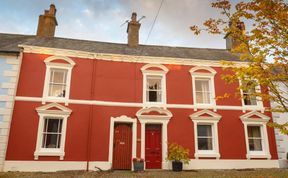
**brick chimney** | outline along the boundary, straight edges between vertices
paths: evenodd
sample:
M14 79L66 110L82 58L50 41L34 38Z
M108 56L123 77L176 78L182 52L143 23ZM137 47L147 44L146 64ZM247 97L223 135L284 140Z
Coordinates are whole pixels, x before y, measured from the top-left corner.
M135 12L133 12L131 17L131 21L129 22L128 23L127 29L128 37L128 46L131 47L138 47L139 43L139 30L141 25L137 19L137 13Z
M58 24L56 18L56 8L54 4L51 4L49 10L45 10L43 15L41 15L40 14L38 23L37 36L40 37L54 37L55 33L55 29Z
M226 39L226 49L230 50L236 47L242 43L239 40L235 39L228 33L228 34L223 38ZM245 26L244 22L239 21L236 26L240 31L241 29L241 31L244 36L245 32ZM233 24L229 23L229 27L233 26L231 25Z

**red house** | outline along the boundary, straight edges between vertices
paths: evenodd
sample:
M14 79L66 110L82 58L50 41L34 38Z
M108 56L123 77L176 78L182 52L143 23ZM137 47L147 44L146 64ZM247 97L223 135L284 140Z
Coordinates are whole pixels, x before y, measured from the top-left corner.
M237 92L238 84L227 84L221 79L221 75L229 72L222 70L221 59L237 62L240 66L246 64L239 61L237 56L230 53L229 49L205 49L138 45L138 37L140 25L134 12L128 26L128 44L119 44L59 38L54 37L55 27L57 23L55 16L55 6L51 5L50 10L40 16L37 36L14 35L0 34L1 42L9 40L13 47L20 46L14 50L21 50L22 58L21 68L10 131L9 140L4 167L4 171L50 171L63 170L132 169L132 158L140 157L145 159L145 169L171 169L171 164L167 159L167 143L178 143L190 150L190 163L183 169L220 169L265 168L278 167L277 153L273 129L265 125L271 118L271 113L263 110L270 104L249 96L249 91L239 91L248 97L244 100L232 97L224 100L215 100L216 96ZM227 38L229 47L233 43L233 39ZM261 87L257 88L260 93Z

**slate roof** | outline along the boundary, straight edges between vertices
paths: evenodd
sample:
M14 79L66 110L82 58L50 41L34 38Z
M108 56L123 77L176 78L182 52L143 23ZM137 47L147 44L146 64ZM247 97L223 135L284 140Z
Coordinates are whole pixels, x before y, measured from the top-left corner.
M63 38L53 37L55 38L41 38L34 35L30 35L8 34L0 33L0 52L11 53L19 52L19 44L35 46L66 49L97 53L123 54L124 55L150 56L157 57L166 57L179 58L192 59L215 60L222 60L239 61L239 57L224 49L213 49L197 48L175 47L164 46L148 45L141 45L136 48L131 48L126 45L128 44L122 44L102 42L94 41L82 40Z

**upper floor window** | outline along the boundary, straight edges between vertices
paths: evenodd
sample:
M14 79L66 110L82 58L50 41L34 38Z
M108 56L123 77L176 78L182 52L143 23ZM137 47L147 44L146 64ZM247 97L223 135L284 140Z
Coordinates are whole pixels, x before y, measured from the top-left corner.
M141 69L141 70L143 74L143 103L150 104L148 105L158 104L162 104L166 103L166 74L168 70L165 66L161 65L151 64L145 64Z
M44 87L43 92L43 103L44 105L47 100L55 99L59 100L64 100L66 105L67 104L68 104L67 100L69 99L70 90L71 76L73 67L76 63L69 58L61 56L52 56L50 57L49 57L44 61L46 65L46 71Z
M263 149L263 145L262 147L263 143L261 142L263 142L263 138L261 137L263 137L261 131L262 133L262 129L261 126L250 125L249 127L249 125L247 126L248 134L249 150L252 151L262 151Z
M196 105L216 105L215 98L214 75L215 77L216 72L215 70L209 67L204 67L196 66L198 67L193 67L189 72L191 73L192 79L193 99L193 103Z
M50 68L50 74L49 87L49 91L48 96L57 97L65 97L67 82L67 76L68 70L64 69L56 69L52 68L51 70Z
M163 91L162 88L162 81L163 77L158 75L147 75L147 79L146 94L146 101L151 102L162 102Z
M195 77L195 84L196 102L198 104L211 104L211 100L212 96L211 97L212 91L211 84L211 80L212 79L208 78Z
M256 81L240 81L240 83L242 86L241 92L242 94L242 105L245 106L250 106L248 107L255 106L261 106L263 105L260 97L255 95L259 92L260 92L260 87L257 83Z

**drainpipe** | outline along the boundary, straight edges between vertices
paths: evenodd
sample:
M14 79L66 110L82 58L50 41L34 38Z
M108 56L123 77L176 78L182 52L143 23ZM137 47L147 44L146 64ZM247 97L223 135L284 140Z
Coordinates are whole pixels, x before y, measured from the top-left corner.
M93 112L93 104L90 105L89 114L88 128L87 135L87 146L86 150L87 154L87 158L86 171L89 171L89 165L91 152L91 147L92 131ZM95 74L96 70L96 60L93 60L92 68L92 72L91 89L91 90L90 96L91 102L94 98L95 82L96 78Z

